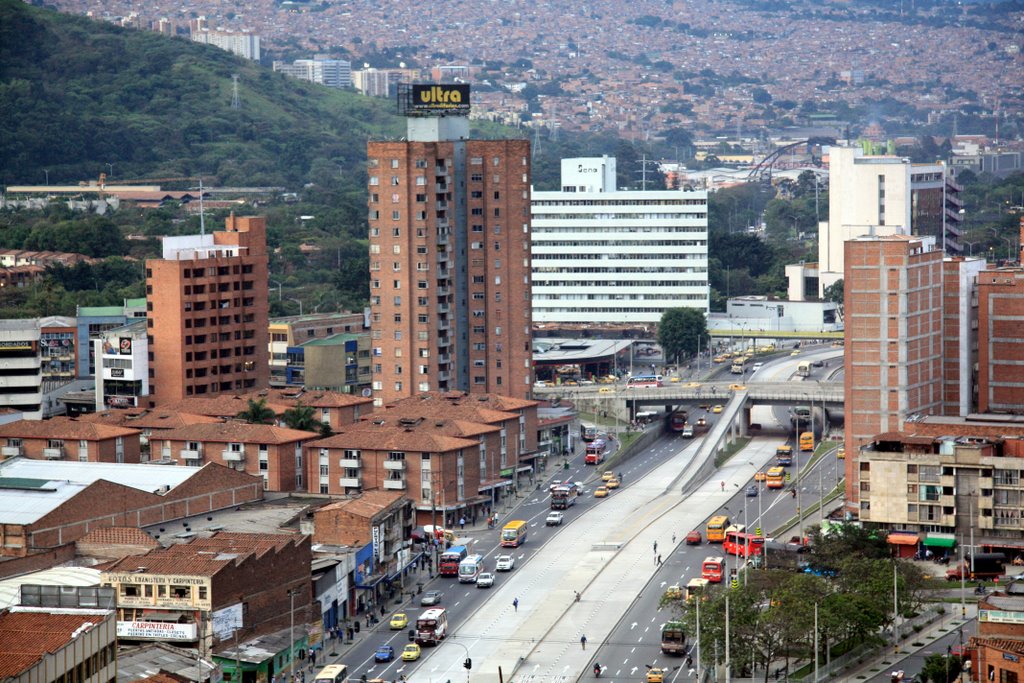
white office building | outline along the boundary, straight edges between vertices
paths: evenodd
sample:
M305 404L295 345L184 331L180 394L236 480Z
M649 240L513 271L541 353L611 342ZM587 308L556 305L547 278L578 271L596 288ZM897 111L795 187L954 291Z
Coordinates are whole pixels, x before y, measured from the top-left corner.
M607 157L562 159L560 192L532 192L532 310L534 323L586 323L658 322L665 310L689 307L709 310L707 191L618 191L616 185L616 159Z
M336 88L347 88L352 87L351 61L327 58L318 55L312 59L300 59L292 62L274 61L272 67L275 72L280 72L290 77Z
M194 30L191 34L191 41L212 45L240 56L258 62L261 56L260 45L260 36L246 31L240 32L205 30Z

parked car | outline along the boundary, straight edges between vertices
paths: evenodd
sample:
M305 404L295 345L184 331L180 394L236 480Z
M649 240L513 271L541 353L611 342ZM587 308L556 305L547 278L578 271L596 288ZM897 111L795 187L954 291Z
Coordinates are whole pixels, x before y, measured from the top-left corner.
M478 576L476 584L477 588L489 588L493 586L495 578L493 573L488 572L484 572Z
M551 511L547 516L545 520L545 526L556 526L561 525L564 517L562 512L558 511Z
M439 604L442 600L443 594L440 590L428 590L423 595L420 602L421 606L430 606Z
M688 533L685 538L686 545L700 545L703 541L702 535L700 531L695 530Z
M510 555L499 555L496 559L496 565L495 567L496 571L511 571L514 567L514 556Z
M378 647L374 654L374 662L389 662L393 660L395 656L394 648L390 644L385 644Z

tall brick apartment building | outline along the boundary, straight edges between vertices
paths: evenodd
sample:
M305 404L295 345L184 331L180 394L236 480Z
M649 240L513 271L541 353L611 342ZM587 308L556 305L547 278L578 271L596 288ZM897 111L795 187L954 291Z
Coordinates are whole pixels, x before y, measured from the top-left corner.
M226 229L211 234L163 237L162 258L146 261L147 312L149 330L151 407L193 396L211 396L226 392L245 392L267 387L269 379L268 342L268 265L265 217L236 217L232 215L226 220Z
M530 153L528 140L469 140L468 86L465 90L465 115L424 115L407 108L408 133L405 142L371 141L368 145L370 262L374 400L379 406L424 391L461 391L503 394L527 399L532 385L530 257Z
M1024 412L1024 308L1024 269L1017 267L987 269L978 275L978 393L977 400L979 412Z

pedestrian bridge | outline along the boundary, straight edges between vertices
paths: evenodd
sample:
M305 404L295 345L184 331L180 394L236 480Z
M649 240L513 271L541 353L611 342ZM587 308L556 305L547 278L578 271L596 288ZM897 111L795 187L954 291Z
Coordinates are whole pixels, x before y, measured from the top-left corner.
M639 408L649 406L670 406L697 402L724 403L735 398L747 405L822 405L826 408L841 408L844 400L844 388L842 383L810 381L761 382L755 381L740 385L736 382L715 381L711 382L667 383L662 387L627 387L621 383L611 385L561 386L534 388L534 395L539 398L563 397L571 400L602 401L627 401L634 412Z

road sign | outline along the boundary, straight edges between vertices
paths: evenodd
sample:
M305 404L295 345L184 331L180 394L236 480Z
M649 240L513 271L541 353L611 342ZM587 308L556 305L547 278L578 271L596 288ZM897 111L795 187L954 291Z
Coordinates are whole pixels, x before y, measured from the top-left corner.
M760 526L756 526L758 527L755 527L755 533L757 536L761 536L762 534L762 530Z

